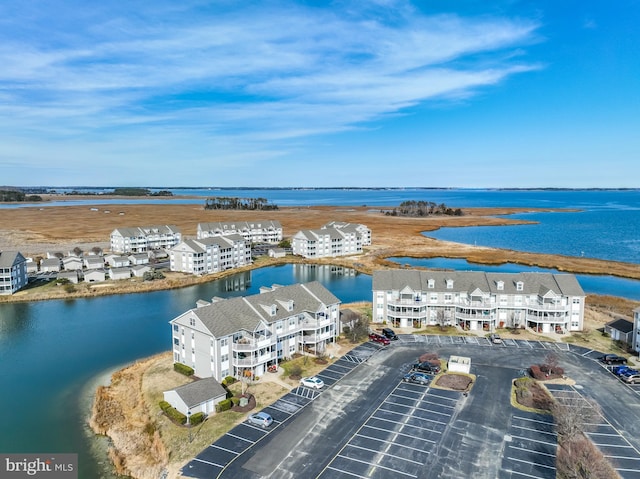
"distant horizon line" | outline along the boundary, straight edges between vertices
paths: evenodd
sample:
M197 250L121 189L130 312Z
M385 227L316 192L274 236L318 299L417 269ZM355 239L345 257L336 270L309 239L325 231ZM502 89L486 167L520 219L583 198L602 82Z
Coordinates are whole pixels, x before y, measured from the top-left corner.
M17 186L3 185L0 189L8 188L10 189L27 190L44 189L42 190L71 189L102 190L122 188L165 190L237 190L480 190L503 191L631 191L640 190L640 187L443 187L397 186L381 186L377 187L357 186L287 186L278 187L238 186L92 186L84 185L62 186L41 185L33 186Z

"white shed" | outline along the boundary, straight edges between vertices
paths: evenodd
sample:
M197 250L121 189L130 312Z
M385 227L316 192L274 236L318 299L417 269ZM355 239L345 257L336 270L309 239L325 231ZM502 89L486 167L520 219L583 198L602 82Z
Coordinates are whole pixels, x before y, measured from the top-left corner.
M471 360L469 357L455 356L451 355L449 359L448 364L448 372L457 372L469 374L471 365Z
M197 380L169 391L164 391L164 400L180 412L185 415L201 412L207 415L211 414L215 412L215 405L226 398L227 393L224 387L213 378L206 378Z

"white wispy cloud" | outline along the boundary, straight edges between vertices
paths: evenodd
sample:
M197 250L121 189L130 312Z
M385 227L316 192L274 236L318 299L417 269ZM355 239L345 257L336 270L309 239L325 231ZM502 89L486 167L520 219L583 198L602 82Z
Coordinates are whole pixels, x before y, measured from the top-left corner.
M106 145L117 141L124 157L129 143L131 152L141 153L133 137L153 138L170 131L174 146L162 140L163 147L197 159L203 152L183 148L185 144L223 145L227 154L247 158L272 157L288 148L278 141L358 128L430 99L467 97L479 88L494 85L515 74L540 67L520 53L536 40L537 23L505 18L464 18L453 14L428 16L404 1L340 2L323 9L290 2L138 2L124 7L123 2L107 1L99 5L71 2L26 2L6 1L0 8L0 123L7 136L24 139L37 136L35 143L56 144L73 139L84 145L64 148L71 153L94 147L96 154L111 155ZM24 155L37 156L37 150L28 148ZM154 148L152 142L143 142L145 147Z

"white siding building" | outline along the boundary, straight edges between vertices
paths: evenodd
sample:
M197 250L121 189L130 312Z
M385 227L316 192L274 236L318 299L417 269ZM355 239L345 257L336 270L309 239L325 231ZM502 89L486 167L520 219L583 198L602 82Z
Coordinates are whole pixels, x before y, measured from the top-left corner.
M182 235L176 226L170 225L161 225L157 226L118 228L111 233L110 240L111 251L119 253L140 253L158 249L167 249L173 247L181 241Z
M213 237L236 235L240 235L247 241L251 243L279 243L283 238L283 229L279 221L267 220L264 221L217 222L199 223L197 227L197 239L203 239Z
M633 309L633 327L632 344L632 348L635 352L640 354L640 307Z
M373 272L373 320L396 326L421 328L427 325L445 324L458 326L464 329L492 331L499 327L525 327L544 333L554 332L579 331L583 329L585 294L573 274L526 273L450 272L407 270L387 270Z
M226 299L214 299L212 303L198 302L201 306L190 310L171 320L173 361L192 367L199 378L212 377L219 381L229 375L239 377L248 373L262 376L270 365L276 365L282 360L297 352L319 353L324 351L327 345L336 339L340 300L318 282L262 288L260 294Z
M28 281L27 264L27 260L21 253L14 251L0 251L0 295L9 295L14 293L26 286Z
M242 236L235 234L234 235L214 237L197 240L185 240L169 250L170 270L200 275L219 272L251 264L251 245Z
M360 228L364 225L341 224L341 227L325 226L316 230L304 230L300 231L294 235L291 242L293 254L309 258L314 258L333 257L360 254L363 250L363 235ZM370 242L370 232L367 240Z

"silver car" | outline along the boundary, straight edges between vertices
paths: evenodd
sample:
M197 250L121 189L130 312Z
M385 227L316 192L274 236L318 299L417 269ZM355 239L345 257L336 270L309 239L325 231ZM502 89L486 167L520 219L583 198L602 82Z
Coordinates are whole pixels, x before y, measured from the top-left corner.
M269 427L273 422L273 418L267 413L263 412L259 412L248 416L249 423L265 428Z

